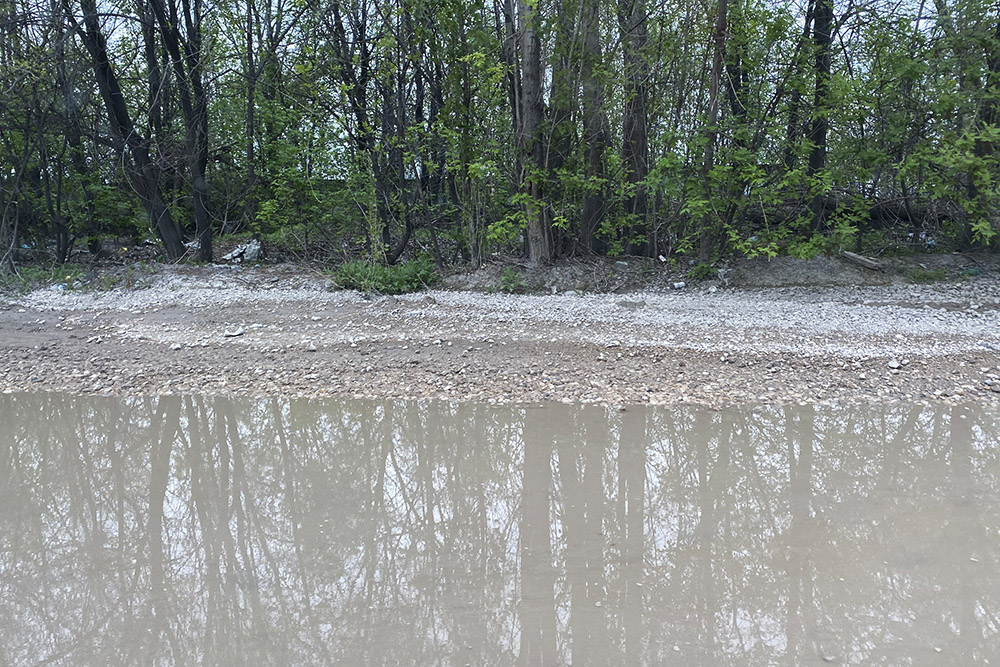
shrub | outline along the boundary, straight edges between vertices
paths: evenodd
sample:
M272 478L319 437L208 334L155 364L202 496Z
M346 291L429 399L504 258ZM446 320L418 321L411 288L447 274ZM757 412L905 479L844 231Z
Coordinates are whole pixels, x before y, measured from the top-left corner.
M705 262L700 262L688 272L688 278L699 280L713 279L718 277L718 270L709 263Z
M513 267L507 266L502 272L497 290L508 294L521 293L525 292L527 287L520 272Z
M337 269L334 275L334 281L342 288L353 289L367 293L399 294L421 290L436 283L439 277L429 256L423 255L406 263L388 266L357 260L347 262Z

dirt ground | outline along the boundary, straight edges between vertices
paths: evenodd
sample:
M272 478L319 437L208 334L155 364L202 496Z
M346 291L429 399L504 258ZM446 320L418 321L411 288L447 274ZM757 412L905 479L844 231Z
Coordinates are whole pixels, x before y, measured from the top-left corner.
M199 393L218 394L427 398L490 402L582 401L613 403L691 403L715 406L752 402L961 401L1000 406L1000 271L996 259L962 255L931 255L889 263L886 272L874 272L834 258L745 262L726 267L719 279L691 284L680 272L637 260L566 264L539 271L517 267L532 294L499 294L503 265L447 278L444 289L397 297L369 296L333 288L325 276L292 266L158 266L121 288L100 291L84 285L50 286L26 294L0 296L0 391L59 391L125 394ZM916 270L944 272L948 280L931 284L910 284Z

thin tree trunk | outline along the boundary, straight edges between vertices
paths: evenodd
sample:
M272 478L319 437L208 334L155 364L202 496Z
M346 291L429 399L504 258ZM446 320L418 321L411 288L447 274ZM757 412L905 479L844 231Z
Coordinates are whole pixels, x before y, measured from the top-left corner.
M579 82L574 75L574 66L580 59L581 51L577 18L580 7L580 0L558 0L555 4L555 26L554 51L549 58L554 61L551 67L551 83L546 128L543 134L545 145L546 182L544 190L545 205L542 210L546 226L551 226L553 248L558 252L564 245L564 225L558 226L551 223L565 215L566 197L561 171L570 159L575 138L575 127L573 116L579 105L578 94Z
M252 227L256 219L258 206L256 187L257 180L255 160L255 130L256 90L259 74L255 61L255 53L254 48L256 7L254 0L247 0L247 20L245 38L246 42L246 60L245 71L247 92L246 103L245 137L246 141L246 173L245 182L246 196L244 204L244 221Z
M728 0L718 0L714 36L714 50L710 82L709 105L707 124L707 137L702 168L702 177L707 199L712 203L714 195L711 185L711 173L714 167L716 143L718 139L719 94L724 64L726 45L726 35L728 20ZM719 234L718 214L710 205L705 212L701 221L699 259L703 262L709 261L715 249Z
M784 165L787 171L793 169L797 160L797 152L802 130L800 123L801 105L802 95L798 86L794 86L789 106L789 113L786 131L786 140L784 160ZM803 53L811 31L815 9L814 0L809 0L804 20L800 40L793 59L794 76L803 76L805 66Z
M57 85L62 95L64 107L65 137L69 147L70 163L79 180L84 200L85 226L88 235L87 246L91 254L98 255L102 248L102 241L96 220L94 196L88 182L89 175L82 145L82 128L78 101L67 76L66 68L64 24L62 14L62 8L54 0L52 9L54 15L58 14L57 61L56 67Z

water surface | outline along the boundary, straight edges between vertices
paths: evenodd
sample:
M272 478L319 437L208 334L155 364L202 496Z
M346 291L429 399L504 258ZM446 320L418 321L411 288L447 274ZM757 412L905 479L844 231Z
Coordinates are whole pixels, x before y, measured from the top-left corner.
M314 665L637 665L982 664L1000 654L1000 473L998 415L967 407L803 408L754 407L719 412L686 408L611 410L594 406L492 407L431 402L236 400L192 396L128 399L29 394L0 396L0 665L77 665Z

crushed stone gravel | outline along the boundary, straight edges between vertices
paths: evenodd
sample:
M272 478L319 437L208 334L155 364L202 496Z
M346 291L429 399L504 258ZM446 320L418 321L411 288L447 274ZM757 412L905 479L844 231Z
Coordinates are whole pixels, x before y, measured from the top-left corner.
M478 400L583 400L722 403L751 400L778 401L964 399L998 402L1000 383L1000 280L985 276L972 281L917 285L748 288L725 288L715 284L621 294L565 293L544 296L437 290L395 297L371 297L348 291L331 291L324 276L284 269L203 267L162 270L143 288L93 292L51 287L1 301L0 330L7 330L0 348L0 390L52 389L154 392L193 389L230 392L376 396L404 394ZM73 380L87 366L107 366L92 383ZM98 347L111 355L97 365L91 358ZM61 373L54 370L60 360L73 370Z

